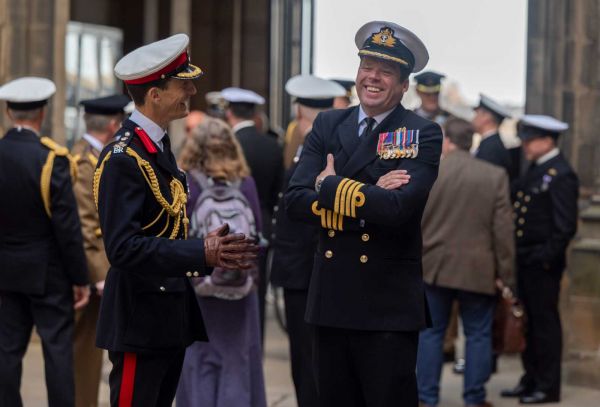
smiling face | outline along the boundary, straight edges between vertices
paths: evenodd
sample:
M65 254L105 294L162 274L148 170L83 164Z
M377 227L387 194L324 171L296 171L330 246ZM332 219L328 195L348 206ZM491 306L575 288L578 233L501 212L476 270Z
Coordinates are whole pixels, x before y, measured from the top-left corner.
M402 75L399 67L396 63L369 57L362 57L356 79L356 88L359 100L364 111L371 117L376 116L389 110L399 105L402 99L403 95L408 89L408 79L401 80Z
M190 97L196 94L196 88L191 80L168 79L166 89L153 88L156 92L156 97L152 98L156 106L157 111L163 119L163 121L169 122L187 116L189 112L189 107Z

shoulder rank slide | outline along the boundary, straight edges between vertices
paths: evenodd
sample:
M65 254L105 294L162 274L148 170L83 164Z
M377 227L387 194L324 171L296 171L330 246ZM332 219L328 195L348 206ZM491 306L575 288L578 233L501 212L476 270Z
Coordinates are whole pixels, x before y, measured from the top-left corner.
M379 136L377 148L377 155L382 159L412 158L416 158L418 154L419 138L419 130L408 130L404 127L391 132L380 133Z

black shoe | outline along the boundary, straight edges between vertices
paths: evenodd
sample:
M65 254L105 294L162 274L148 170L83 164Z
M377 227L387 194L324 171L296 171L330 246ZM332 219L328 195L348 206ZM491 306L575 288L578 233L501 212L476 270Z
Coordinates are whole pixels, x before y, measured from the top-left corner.
M505 389L501 391L500 396L506 398L516 398L525 396L531 393L532 393L532 389L531 389L520 383L517 386L511 389Z
M456 374L460 375L464 374L466 363L464 358L459 358L461 359L457 359L453 367L453 372Z
M455 361L455 351L453 350L449 350L451 351L444 351L443 356L443 361L444 363L453 362Z
M525 395L520 398L520 404L536 404L551 403L555 403L560 402L560 397L556 396L552 396L547 393L540 391L535 391L529 395Z

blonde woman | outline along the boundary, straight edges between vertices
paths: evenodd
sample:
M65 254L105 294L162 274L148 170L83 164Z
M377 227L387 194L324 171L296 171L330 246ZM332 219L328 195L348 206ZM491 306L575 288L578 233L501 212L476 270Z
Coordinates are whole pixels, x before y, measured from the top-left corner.
M210 342L206 343L196 342L187 349L176 399L178 407L204 406L219 407L266 407L266 400L262 367L259 323L258 296L255 288L256 273L215 268L210 277L194 279L198 302L201 308ZM187 173L190 190L187 208L191 222L190 233L201 236L217 222L227 223L232 231L258 236L261 228L261 218L255 182L252 178L240 146L228 125L219 119L207 118L193 130L183 148L180 165Z

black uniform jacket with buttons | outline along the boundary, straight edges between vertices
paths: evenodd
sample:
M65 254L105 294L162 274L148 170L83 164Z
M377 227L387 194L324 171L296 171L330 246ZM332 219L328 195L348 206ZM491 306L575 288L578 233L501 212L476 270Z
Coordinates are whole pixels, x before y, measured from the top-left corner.
M513 203L515 214L516 226L517 259L520 267L538 267L560 271L565 268L565 253L570 241L576 233L578 214L578 196L579 184L577 176L563 155L559 154L546 162L532 168L522 177L513 184Z
M271 233L271 218L273 214L273 209L277 202L277 196L281 189L282 179L284 170L283 163L282 149L279 145L276 140L269 136L261 133L254 126L250 126L239 129L235 134L241 146L252 175L256 183L259 201L261 208L263 223L263 233L268 239Z
M50 179L50 217L46 210L41 191L41 173L51 150L40 142L40 138L31 130L12 128L0 141L0 291L9 291L30 294L45 294L46 280L51 278L72 285L84 285L88 283L88 278L79 219L73 190L68 158L58 153L54 159Z
M306 318L308 322L323 326L365 330L412 331L425 328L428 319L423 286L421 260L422 256L421 218L431 188L437 176L442 139L440 126L399 106L368 135L358 138L358 107L321 113L315 120L312 131L307 138L300 160L286 193L287 210L290 217L320 226L319 240L310 284ZM417 158L380 159L377 154L378 134L404 128L419 131L419 148ZM410 183L390 192L375 185L380 177L395 169L406 169L411 176ZM319 193L315 192L315 178L325 168L327 153L334 154L336 175L325 178Z
M476 153L475 157L481 159L490 163L504 168L509 176L511 182L516 176L512 162L511 155L504 145L500 136L498 133L486 137L481 142Z
M308 290L313 264L319 228L312 224L291 220L285 209L284 195L282 195L274 213L274 218L276 222L274 226L271 244L272 258L270 279L272 284L288 289L301 290ZM289 184L289 180L297 167L296 162L286 171L285 182L285 188Z
M202 239L185 240L182 208L177 217L169 216L159 203L156 195L149 185L152 180L149 174L132 154L136 154L152 168L161 195L170 204L174 204L170 185L178 179L187 194L187 186L185 175L179 171L172 155L166 148L164 153L153 144L155 153L149 151L136 131L137 124L127 119L117 134L120 140L107 146L101 154L96 172L96 178L100 172L99 187L97 191L99 215L107 256L111 265L105 284L97 330L97 346L113 351L138 352L159 352L184 348L194 341L207 339L203 321L189 277L207 274ZM175 225L179 225L177 234L171 239ZM146 143L153 143L147 137Z

